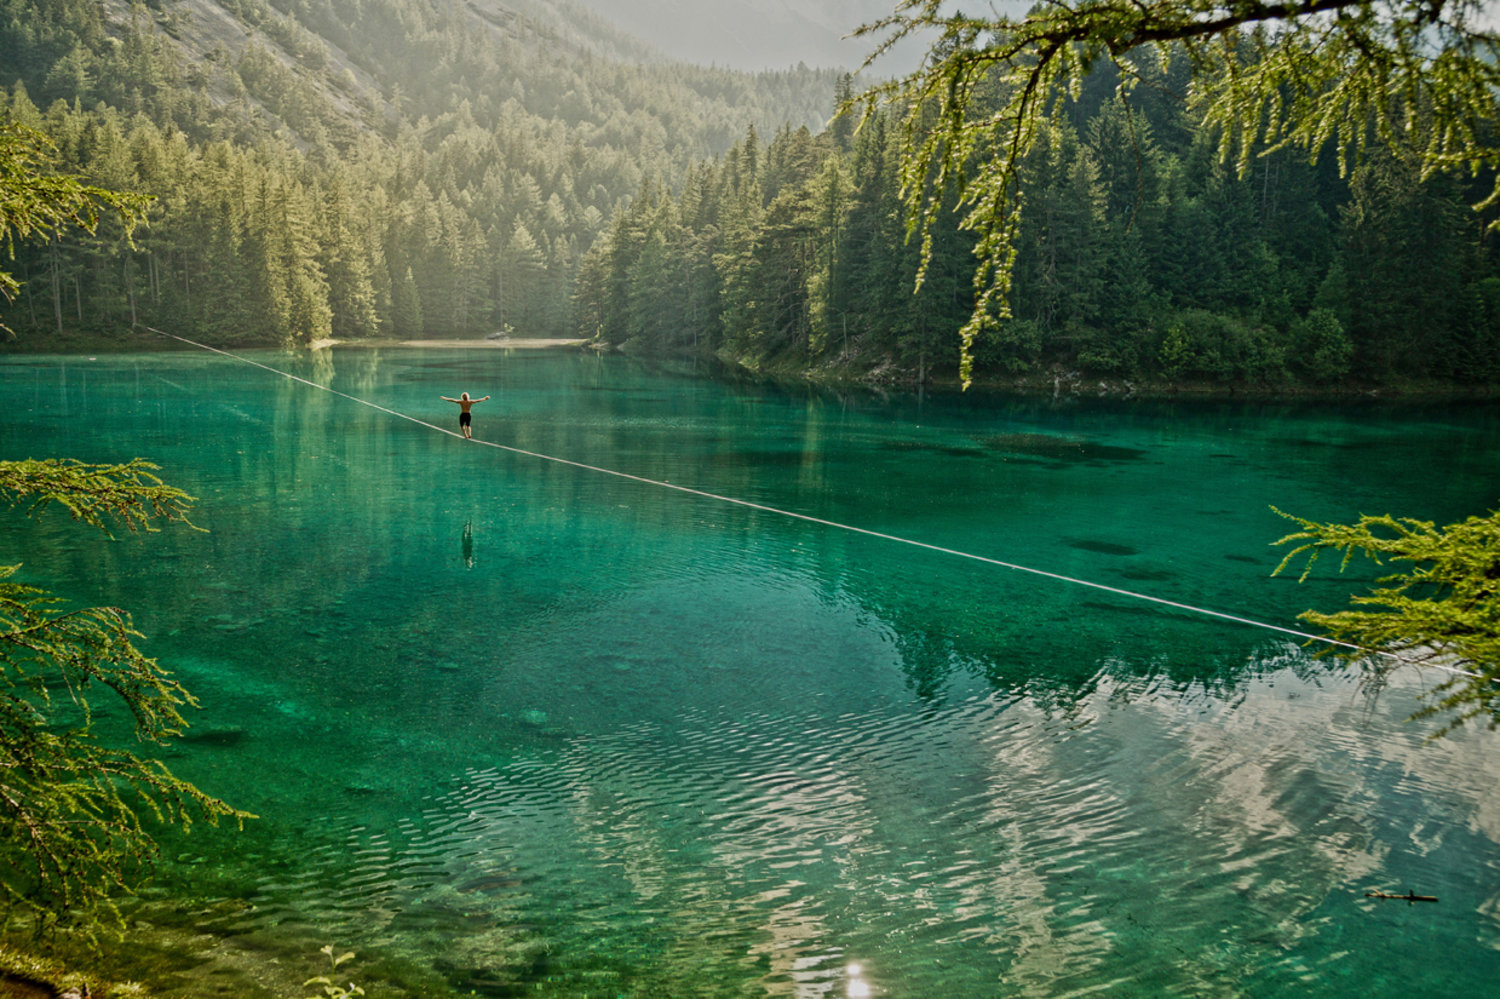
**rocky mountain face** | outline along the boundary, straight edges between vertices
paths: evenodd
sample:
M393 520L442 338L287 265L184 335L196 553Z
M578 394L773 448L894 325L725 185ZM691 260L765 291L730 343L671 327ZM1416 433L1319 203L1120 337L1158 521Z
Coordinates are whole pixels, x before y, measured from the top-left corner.
M799 65L856 70L873 47L873 40L847 37L857 28L892 12L896 0L737 0L733 2L694 0L577 0L629 33L648 40L675 58L704 65L710 64L744 70L776 69ZM893 60L883 60L878 68L891 73L915 61L911 53L903 51Z
M625 113L667 118L681 130L686 105L696 126L723 112L728 129L708 124L714 136L702 147L686 133L673 136L697 155L714 155L752 122L769 131L785 122L819 128L831 109L832 70L793 69L799 60L771 61L773 75L707 68L714 59L687 60L673 35L674 52L631 34L631 27L654 28L652 21L631 21L629 8L566 0L212 0L103 0L92 16L75 11L85 0L21 0L34 9L56 12L24 37L0 46L0 85L24 80L33 98L128 103L153 90L184 87L219 108L235 110L305 143L362 130L394 131L400 122L439 117L467 101L483 124L482 106L494 109L512 99L530 116L573 123L591 116L606 127L606 104L621 104ZM165 80L138 80L141 60L133 57L128 85L121 80L125 53L143 49L157 71L169 66ZM815 12L822 35L833 31L831 14ZM102 22L105 39L80 26L92 18ZM792 33L811 38L810 29Z

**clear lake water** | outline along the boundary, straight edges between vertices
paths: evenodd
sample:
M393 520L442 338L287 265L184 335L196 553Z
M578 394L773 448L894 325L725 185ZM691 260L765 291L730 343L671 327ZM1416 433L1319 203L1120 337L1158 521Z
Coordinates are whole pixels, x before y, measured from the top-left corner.
M155 461L163 478L195 495L194 523L106 542L59 511L0 519L0 560L77 603L126 607L152 654L201 699L187 737L163 756L176 773L260 817L240 832L202 827L165 837L162 861L112 959L165 996L301 996L327 942L358 955L338 972L375 996L1430 997L1490 995L1500 980L1500 736L1478 727L1429 744L1432 723L1406 721L1438 677L1397 672L1378 690L1279 634L1109 592L462 440L261 369L204 352L0 358L0 456ZM473 407L475 438L1291 628L1305 608L1338 609L1379 573L1326 559L1305 582L1270 575L1291 525L1270 508L1327 521L1387 512L1445 523L1493 509L1500 494L1500 409L1493 405L1295 404L886 395L791 388L567 351L336 348L314 354L250 351L253 360L454 431L459 391L492 398ZM1370 890L1438 895L1437 905L1369 900Z

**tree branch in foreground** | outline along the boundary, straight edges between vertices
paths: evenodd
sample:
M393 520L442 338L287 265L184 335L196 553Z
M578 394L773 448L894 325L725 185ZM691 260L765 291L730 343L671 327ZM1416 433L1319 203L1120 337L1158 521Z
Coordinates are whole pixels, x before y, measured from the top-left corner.
M1432 522L1388 516L1363 516L1355 524L1323 524L1279 512L1302 528L1280 539L1276 545L1292 545L1273 575L1304 559L1300 579L1305 579L1321 555L1339 552L1341 572L1357 554L1379 563L1406 563L1411 568L1379 578L1369 593L1351 598L1355 609L1329 613L1308 610L1299 618L1358 648L1332 652L1345 661L1379 660L1378 652L1397 657L1403 662L1443 667L1448 677L1424 696L1430 703L1412 717L1417 719L1452 713L1454 717L1433 735L1443 735L1471 720L1484 718L1492 728L1500 723L1500 510L1437 529Z
M904 39L919 38L929 45L922 68L906 76L871 88L845 105L845 114L894 104L901 121L903 148L899 177L909 234L921 238L923 263L916 280L920 288L931 253L931 227L946 199L955 197L963 228L976 232L975 306L961 333L960 375L967 386L971 375L970 346L978 333L1010 317L1007 299L1024 191L1019 190L1019 168L1046 127L1062 121L1066 102L1081 95L1084 78L1103 63L1119 70L1118 97L1128 101L1148 61L1162 68L1185 57L1195 70L1186 105L1219 134L1219 155L1245 173L1255 155L1295 144L1315 158L1327 144L1337 146L1342 169L1374 143L1419 161L1424 177L1438 171L1480 172L1500 168L1500 150L1488 136L1500 90L1500 46L1485 20L1482 0L1315 0L1275 3L1192 0L1043 0L1021 19L946 14L944 0L901 0L892 14L855 33L878 40L866 67ZM1478 210L1500 202L1499 173L1492 192Z

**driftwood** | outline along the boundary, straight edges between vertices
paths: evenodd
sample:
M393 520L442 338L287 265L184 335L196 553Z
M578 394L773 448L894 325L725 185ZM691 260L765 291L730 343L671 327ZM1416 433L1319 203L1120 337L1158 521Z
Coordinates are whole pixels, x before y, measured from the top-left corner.
M1436 896L1418 895L1410 891L1404 895L1397 895L1380 892L1366 892L1364 897L1385 900L1406 900L1409 905L1418 902L1428 902L1435 903L1439 901Z

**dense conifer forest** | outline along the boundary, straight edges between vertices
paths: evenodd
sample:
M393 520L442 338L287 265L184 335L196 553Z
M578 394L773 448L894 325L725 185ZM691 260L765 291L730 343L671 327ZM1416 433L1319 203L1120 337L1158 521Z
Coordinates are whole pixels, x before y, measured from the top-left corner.
M141 323L190 332L212 343L294 343L381 337L575 336L644 353L707 352L753 367L911 381L952 377L960 328L973 306L971 238L948 217L936 227L931 266L915 296L920 248L907 238L896 187L897 130L881 112L862 123L829 115L860 84L829 69L746 74L675 63L564 0L417 3L412 0L109 0L2 0L0 70L6 116L42 130L57 144L58 167L105 186L154 195L148 224L129 238L109 221L93 236L16 246L14 271L25 284L2 318L27 341L74 331L109 334ZM979 379L1337 388L1430 382L1482 387L1500 376L1500 276L1475 203L1487 188L1440 177L1419 184L1414 166L1375 154L1343 171L1330 156L1313 163L1291 150L1261 157L1240 177L1185 110L1186 71L1150 67L1127 107L1102 69L1027 166L1010 319L974 347Z
M148 5L72 0L6 0L0 7L0 84L9 89L3 113L45 132L57 144L57 167L106 186L155 196L148 223L130 241L106 223L95 237L17 246L14 270L25 286L3 318L22 337L66 331L115 331L141 323L188 331L215 343L303 343L325 338L477 336L508 327L532 336L572 335L571 291L578 262L610 217L649 180L678 186L693 162L722 152L750 126L827 120L836 74L805 69L749 75L672 63L565 2L418 2L411 0L158 0Z
M1311 164L1294 150L1261 156L1244 177L1219 158L1213 137L1193 125L1179 99L1190 83L1179 66L1170 76L1147 66L1130 105L1118 100L1111 72L1102 70L1024 168L1022 222L1010 300L1013 316L975 345L975 374L980 380L1056 383L1089 379L1238 388L1352 387L1429 382L1485 385L1500 375L1500 279L1485 217L1471 209L1488 192L1488 177L1467 185L1441 176L1422 182L1415 166L1377 155L1342 172L1332 155ZM820 135L785 127L764 147L753 133L716 162L698 167L679 194L652 187L615 219L605 239L584 258L578 293L581 333L647 349L708 348L756 367L878 370L900 379L953 371L959 351L958 331L974 307L972 239L949 214L935 228L931 264L916 296L920 249L907 235L896 188L897 129L879 113L858 128L844 118Z

